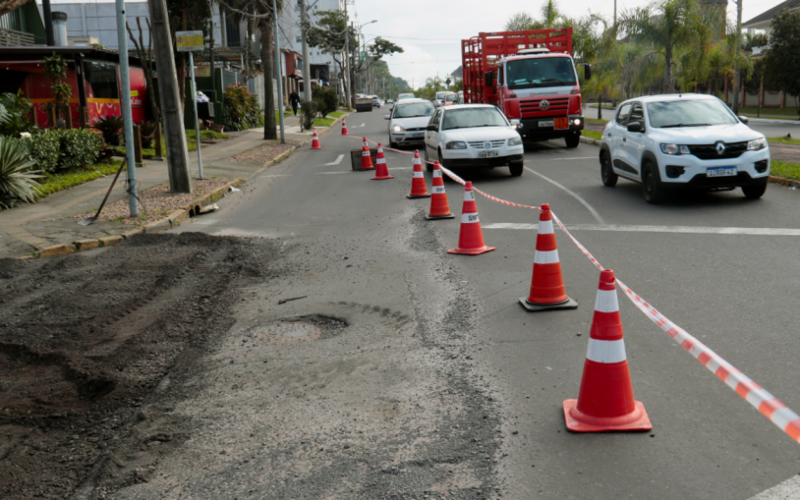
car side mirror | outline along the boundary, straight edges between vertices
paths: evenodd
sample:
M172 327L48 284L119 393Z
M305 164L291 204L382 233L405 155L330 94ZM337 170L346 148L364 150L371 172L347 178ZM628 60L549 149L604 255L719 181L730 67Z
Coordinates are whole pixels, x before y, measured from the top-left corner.
M385 121L386 120L390 120L390 114L389 116L388 114L384 116Z
M493 76L491 71L487 71L485 74L485 86L488 87L492 87L493 85Z
M433 125L428 125L427 127L426 125L426 130L429 131L437 131L437 126Z
M592 77L592 68L591 64L586 64L584 68L584 80L589 81Z
M634 132L639 133L643 131L642 123L638 121L634 122L628 123L627 130L630 132Z
M520 120L518 119L511 119L510 122L511 126L514 128L518 130L522 128L522 125Z
M749 124L749 118L745 116L738 116L739 119L742 123L746 125Z

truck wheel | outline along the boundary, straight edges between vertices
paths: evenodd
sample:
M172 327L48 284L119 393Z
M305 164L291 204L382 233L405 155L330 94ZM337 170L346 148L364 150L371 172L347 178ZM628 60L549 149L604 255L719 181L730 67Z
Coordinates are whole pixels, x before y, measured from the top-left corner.
M643 167L642 179L643 193L645 200L650 204L657 204L664 200L664 188L661 182L659 173L657 167L650 161L646 161Z
M603 184L608 187L614 187L617 183L618 179L618 175L614 173L612 167L610 157L608 152L602 151L600 155L601 169L601 176Z
M767 182L741 187L746 198L751 199L757 199L761 197L765 192L767 188Z
M577 148L580 143L580 134L570 134L565 137L566 147L570 149L575 148Z
M524 163L522 162L515 162L517 163L513 163L509 164L509 169L511 176L513 176L518 177L522 175L524 167Z

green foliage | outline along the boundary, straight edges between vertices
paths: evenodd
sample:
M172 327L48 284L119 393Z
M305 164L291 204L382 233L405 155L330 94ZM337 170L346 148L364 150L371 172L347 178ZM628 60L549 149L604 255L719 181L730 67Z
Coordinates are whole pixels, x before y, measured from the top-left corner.
M262 126L264 122L264 113L261 108L255 95L251 94L245 87L238 84L228 86L223 95L223 107L224 105L223 122L225 127L231 130L237 131Z
M66 170L94 163L99 156L102 145L102 140L98 135L89 129L68 129L66 130L50 130L38 135L33 139L27 140L28 152L31 160L37 164L42 171L49 173Z
M39 129L30 122L28 116L32 109L32 106L29 99L25 98L20 88L16 94L7 92L0 95L0 103L6 111L5 118L0 125L0 135L6 136L17 137L24 132L33 132Z
M139 123L139 128L142 146L142 148L149 148L151 145L154 138L156 127L156 123L151 120L146 120Z
M113 160L106 164L97 164L74 168L73 169L52 174L46 174L42 181L40 186L36 188L37 196L40 198L56 192L64 190L107 175L114 175L119 168L121 160ZM125 171L127 167L122 169Z
M52 56L44 58L44 73L52 81L51 85L51 89L54 101L48 105L55 110L57 118L64 118L69 111L69 100L72 95L72 87L66 82L67 74L67 62L59 55L54 52ZM57 124L50 124L54 126Z
M322 88L314 89L313 96L313 100L317 103L317 107L320 117L324 118L338 109L338 94L335 88L330 88L326 89Z
M37 172L32 170L34 163L29 160L24 144L19 140L6 137L0 137L0 207L7 208L13 206L20 200L30 203L34 203L36 195L37 179L42 177Z
M94 129L98 130L102 133L103 139L106 143L115 146L120 145L120 137L124 123L124 119L120 116L109 115L96 118L92 125Z
M336 119L332 118L315 118L313 124L314 127L328 127L332 126Z
M800 145L800 139L788 137L771 137L767 139L769 143L783 144L787 144Z
M302 116L303 126L305 129L309 129L313 127L314 120L317 115L318 111L318 107L316 101L304 101L301 105Z
M800 180L800 163L796 163L779 161L772 161L770 166L771 168L771 174L778 177L795 180Z
M800 10L785 10L774 18L771 23L771 43L764 57L765 83L774 89L781 90L797 98L800 94Z

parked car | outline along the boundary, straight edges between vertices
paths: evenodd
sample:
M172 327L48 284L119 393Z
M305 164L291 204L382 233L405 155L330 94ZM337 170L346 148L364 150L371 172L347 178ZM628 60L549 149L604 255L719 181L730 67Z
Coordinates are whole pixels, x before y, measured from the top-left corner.
M414 99L417 97L412 93L400 93L398 96L398 101L406 99Z
M457 94L455 93L452 93L445 95L442 100L442 106L446 106L450 105L455 104L457 98Z
M671 188L693 188L709 190L730 190L740 187L747 198L760 198L765 192L770 171L770 153L767 140L764 135L748 127L746 117L738 117L720 100L714 96L695 94L676 94L638 97L620 104L614 117L603 129L600 154L601 175L604 186L615 187L619 176L642 184L644 197L648 203L658 203L664 199Z
M376 107L380 108L383 104L383 102L378 95L371 95L368 97L371 97L373 101L373 106Z
M482 104L437 107L425 131L425 160L439 159L440 164L448 168L475 167L493 168L500 166L508 166L512 176L521 176L523 171L523 150L522 140L517 130L495 106ZM428 171L432 171L432 166L427 164Z
M435 97L433 101L434 106L438 107L442 105L442 100L446 95L450 93L450 91L440 91L436 92Z
M424 138L426 127L434 110L432 103L428 100L413 98L415 99L405 99L396 103L390 115L385 115L384 119L389 120L388 129L390 147L413 145L422 145L424 142Z

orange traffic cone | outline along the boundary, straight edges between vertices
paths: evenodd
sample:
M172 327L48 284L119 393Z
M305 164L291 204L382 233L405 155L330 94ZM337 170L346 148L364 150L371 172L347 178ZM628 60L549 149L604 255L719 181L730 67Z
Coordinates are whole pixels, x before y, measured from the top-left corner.
M489 247L485 245L480 224L472 183L466 182L458 247L447 251L448 253L466 255L477 255L492 251L496 249L495 247Z
M363 138L362 155L362 161L361 170L371 170L375 168L372 163L371 154L367 141L366 137Z
M429 214L424 217L429 220L452 219L455 217L450 211L440 167L438 160L434 164L432 187L431 205Z
M642 403L635 401L628 366L616 290L614 273L610 270L603 270L600 275L600 279L590 337L578 399L564 400L563 407L567 428L574 432L634 431L645 431L653 429Z
M316 128L314 128L313 132L313 136L312 140L311 149L321 149L321 148Z
M413 161L413 172L411 192L406 197L410 199L426 197L430 197L430 195L427 191L426 184L424 177L419 151L416 149Z
M342 128L341 135L345 136L348 135L349 135L345 120L343 117L342 122Z
M549 204L543 204L541 212L537 238L532 280L529 297L519 299L522 306L530 312L558 309L573 309L578 307L578 303L566 295L563 281L555 236L553 228L552 215Z
M382 149L382 145L380 142L378 145L376 163L376 175L370 180L382 180L391 179L395 177L389 175L384 153Z

